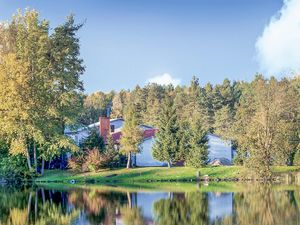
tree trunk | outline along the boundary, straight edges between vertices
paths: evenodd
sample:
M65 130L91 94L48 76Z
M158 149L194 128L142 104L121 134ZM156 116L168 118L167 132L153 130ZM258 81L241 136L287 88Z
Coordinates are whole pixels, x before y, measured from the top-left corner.
M44 173L45 161L43 157L42 159L42 164L41 171L41 175L44 175Z
M168 162L168 168L171 168L171 164L172 163Z
M30 190L29 197L27 207L27 221L29 221L31 209L32 196L32 192Z
M131 152L129 152L128 155L127 165L127 169L130 168L131 164L130 166L131 162Z
M27 149L27 155L26 153L28 167L30 172L31 170L32 172L31 162L30 158L29 149Z
M34 161L35 171L38 172L37 157L37 150L36 152L37 148L36 150L36 144L34 143L33 149L34 157Z
M61 152L61 156L60 169L63 170L64 168L64 154L62 150Z
M38 190L36 190L35 197L35 204L34 213L35 217L34 215L35 220L35 224L37 220L38 204Z
M46 201L45 196L45 192L43 187L41 190L42 195L43 205L44 205Z
M51 168L52 157L51 157L48 163L48 169L52 169Z

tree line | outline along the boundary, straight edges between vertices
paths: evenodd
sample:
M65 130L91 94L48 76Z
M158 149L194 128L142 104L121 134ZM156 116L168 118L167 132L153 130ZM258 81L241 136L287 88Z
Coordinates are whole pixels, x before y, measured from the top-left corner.
M149 84L143 87L137 86L132 90L123 90L106 94L102 92L97 92L85 97L84 103L85 112L84 117L85 121L97 120L97 116L112 104L112 117L126 117L127 108L134 107L134 112L139 119L139 123L148 124L158 128L157 138L153 150L153 155L156 159L167 162L171 165L183 160L187 166L204 166L207 162L207 145L206 134L211 133L218 135L224 139L230 140L237 153L234 164L246 166L260 176L267 177L271 176L271 165L299 165L300 152L299 147L300 77L278 79L274 77L267 78L258 73L251 82L225 80L220 84L213 85L208 83L201 87L198 78L193 77L189 85L174 87L170 85L164 86L156 84ZM139 152L138 148L136 148L130 152ZM96 112L94 118L91 112ZM88 113L92 117L85 117Z

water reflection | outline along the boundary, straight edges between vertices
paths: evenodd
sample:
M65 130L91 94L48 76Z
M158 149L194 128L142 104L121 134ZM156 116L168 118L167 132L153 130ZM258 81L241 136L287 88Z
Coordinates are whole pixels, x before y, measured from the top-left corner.
M259 224L270 225L276 224L280 225L285 224L290 225L300 224L300 189L283 190L273 186L265 185L252 186L237 192L203 192L201 188L197 190L184 192L152 191L134 191L121 188L100 187L68 188L16 188L0 187L0 225L9 224L13 225L36 224L47 225L80 224L127 225L148 225L152 224L163 225L174 225L178 224L193 225L227 225L236 224L243 225Z

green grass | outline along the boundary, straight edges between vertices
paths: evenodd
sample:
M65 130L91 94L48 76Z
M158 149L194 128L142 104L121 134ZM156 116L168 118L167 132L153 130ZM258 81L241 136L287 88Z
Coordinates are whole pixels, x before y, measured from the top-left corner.
M200 192L247 192L253 190L253 182L250 186L249 183L241 182L213 182L205 183L179 182L158 182L130 183L118 183L113 185L111 184L87 184L79 183L75 184L65 183L41 183L37 185L46 189L52 189L64 191L77 189L80 190L88 190L92 191L96 190L98 191L121 192L125 193L130 192L176 192L180 193L195 192L195 191ZM293 185L281 184L275 183L268 187L275 191L288 191L295 190L299 191L300 187L297 185ZM261 184L255 183L256 187Z
M97 172L76 173L70 170L63 171L59 170L54 170L46 171L44 177L39 177L34 181L39 182L68 182L73 179L77 182L87 182L91 181L100 182L111 182L126 183L154 181L188 181L196 178L197 171L200 171L201 177L207 175L211 178L219 178L223 179L228 178L239 178L243 174L247 173L247 171L244 167L236 166L221 166L217 167L208 167L199 169L183 167L175 167L171 168L161 167L150 167L127 169L122 168L122 169L105 170ZM291 172L300 172L300 167L293 166L289 167L285 166L286 167L273 167L272 169L275 174L279 175Z

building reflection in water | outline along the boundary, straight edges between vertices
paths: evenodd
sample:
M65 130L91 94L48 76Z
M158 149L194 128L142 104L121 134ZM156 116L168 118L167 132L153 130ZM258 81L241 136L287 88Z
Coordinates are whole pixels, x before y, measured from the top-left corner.
M231 225L235 224L244 225L261 224L266 225L281 224L290 225L300 224L300 189L288 190L277 189L271 186L258 185L243 189L238 192L204 192L200 189L195 191L179 192L160 192L150 191L132 192L124 188L99 187L75 188L59 190L40 188L10 188L4 187L0 188L0 224L24 225L25 224L88 225L100 224L105 225L154 225L182 225Z

